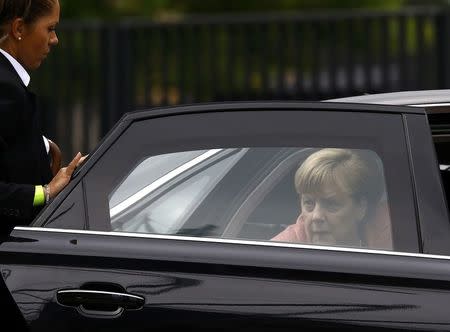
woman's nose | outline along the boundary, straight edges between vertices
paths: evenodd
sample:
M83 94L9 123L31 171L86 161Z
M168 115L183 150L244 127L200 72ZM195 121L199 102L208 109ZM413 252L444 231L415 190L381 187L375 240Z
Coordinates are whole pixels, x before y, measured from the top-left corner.
M320 206L321 205L316 203L316 204L312 213L312 219L315 220L324 220L325 218L325 216L324 209Z
M55 33L50 40L50 43L53 45L57 45L59 42L59 40L56 33Z

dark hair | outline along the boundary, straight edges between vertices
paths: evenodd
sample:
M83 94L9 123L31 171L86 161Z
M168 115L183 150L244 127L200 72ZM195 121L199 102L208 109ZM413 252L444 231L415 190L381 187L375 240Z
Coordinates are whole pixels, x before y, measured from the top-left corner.
M0 0L0 34L3 34L4 25L9 22L16 18L22 18L26 24L30 24L34 22L39 18L51 12L52 8L57 2L57 0Z

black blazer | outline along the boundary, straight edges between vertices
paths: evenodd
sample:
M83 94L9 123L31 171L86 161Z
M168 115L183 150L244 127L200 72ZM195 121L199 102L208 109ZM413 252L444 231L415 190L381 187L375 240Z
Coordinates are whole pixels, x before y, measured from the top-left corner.
M34 208L33 204L35 189L35 185L47 184L52 178L49 158L44 146L35 95L28 90L9 61L0 52L0 230L1 234L8 233L16 225L28 225L37 214L41 208Z

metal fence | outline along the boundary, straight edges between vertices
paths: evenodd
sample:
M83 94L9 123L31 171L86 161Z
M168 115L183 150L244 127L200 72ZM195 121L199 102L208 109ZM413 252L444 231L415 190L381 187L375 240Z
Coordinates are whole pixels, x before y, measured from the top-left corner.
M44 118L44 129L62 148L65 162L77 151L90 152L124 112L143 108L199 102L243 100L314 100L368 93L450 87L449 40L450 14L441 7L419 7L397 11L375 12L359 11L310 14L251 14L227 16L193 16L170 22L156 22L140 20L126 20L114 23L100 22L62 22L58 30L60 43L48 60L32 77L32 87L40 95Z

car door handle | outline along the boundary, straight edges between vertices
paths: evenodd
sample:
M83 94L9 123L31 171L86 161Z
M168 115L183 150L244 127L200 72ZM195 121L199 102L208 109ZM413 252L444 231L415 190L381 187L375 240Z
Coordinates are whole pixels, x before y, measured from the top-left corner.
M102 291L79 289L66 289L57 292L57 299L58 303L65 306L76 307L80 313L86 316L117 317L121 315L124 310L137 310L142 309L145 302L144 297L127 293L123 293L106 291Z

